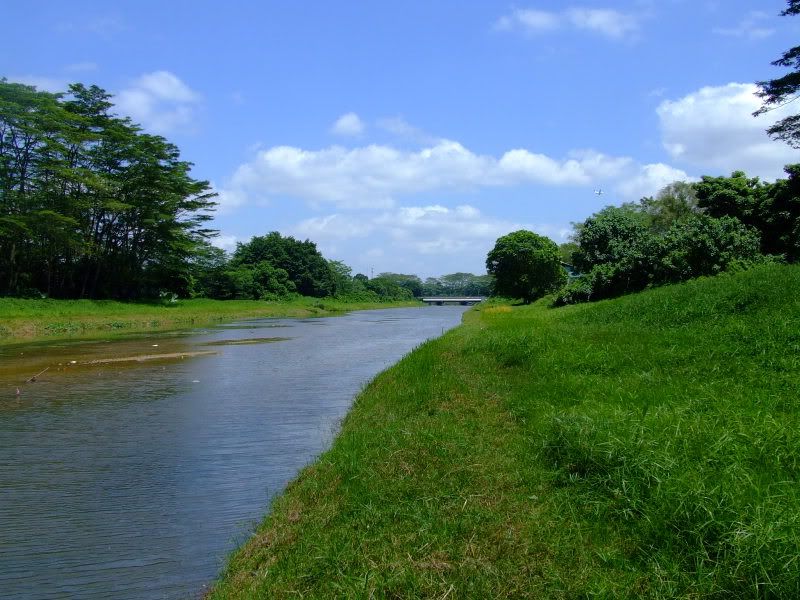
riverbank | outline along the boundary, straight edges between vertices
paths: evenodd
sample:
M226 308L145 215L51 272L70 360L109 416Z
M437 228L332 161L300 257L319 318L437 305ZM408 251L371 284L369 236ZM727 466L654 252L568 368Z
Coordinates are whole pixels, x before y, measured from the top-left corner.
M800 590L800 408L800 267L769 266L734 275L694 281L614 300L553 310L542 303L527 307L487 305L466 313L463 326L421 347L373 381L356 400L333 447L292 481L250 540L234 555L210 598L355 597L754 597L796 597Z
M410 306L420 306L418 302L370 303L352 302L304 297L289 301L213 300L204 299L180 300L173 304L149 303L125 303L116 301L29 299L0 298L0 345L14 343L52 339L75 338L87 339L151 331L155 332L250 318L296 318L333 315L349 311Z

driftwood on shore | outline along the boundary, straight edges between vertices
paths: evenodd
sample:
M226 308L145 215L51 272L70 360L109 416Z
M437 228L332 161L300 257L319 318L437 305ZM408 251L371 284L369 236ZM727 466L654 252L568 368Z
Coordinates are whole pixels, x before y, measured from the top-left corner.
M49 369L50 368L49 366L44 369L35 375L32 376L25 381L25 383L29 383L34 382L38 379L36 378L41 375Z

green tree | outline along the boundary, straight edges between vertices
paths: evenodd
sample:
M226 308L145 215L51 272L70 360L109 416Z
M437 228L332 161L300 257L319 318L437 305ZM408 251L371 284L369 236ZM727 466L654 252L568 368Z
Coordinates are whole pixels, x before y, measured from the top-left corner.
M665 232L676 222L684 220L700 211L695 188L690 182L676 181L661 189L655 197L645 197L640 200L640 210L647 216L647 223L650 229L660 232Z
M267 235L254 237L247 243L238 243L231 262L234 268L244 265L256 265L264 261L276 268L285 271L297 292L304 296L321 297L329 296L335 294L335 277L328 262L317 249L315 244L309 240L299 241L290 236L284 237L277 232L272 232Z
M661 251L654 275L655 283L670 283L684 281L695 277L715 275L727 270L734 263L747 263L758 259L760 239L756 230L743 224L739 220L729 216L714 218L707 215L694 215L684 221L673 225L664 237Z
M180 159L178 149L159 136L146 135L128 119L120 119L112 114L111 96L96 86L71 85L66 94L50 94L31 87L0 80L0 293L17 294L30 290L59 297L113 297L128 298L157 295L160 290L188 293L192 284L191 257L213 232L205 227L215 203L207 181L196 181L189 175L191 164Z
M800 46L795 46L783 53L780 58L772 62L772 65L792 69L789 73L777 78L766 81L756 82L760 88L758 95L763 99L763 105L753 116L761 115L795 100L800 92ZM796 114L785 117L766 130L770 136L783 141L796 148L800 148L800 115ZM800 0L788 0L788 7L780 14L784 16L800 14Z
M423 284L418 276L411 274L403 274L387 272L378 274L378 278L389 281L398 286L409 290L414 297L420 297L423 293Z
M694 187L699 207L712 217L732 216L738 219L743 223L758 227L761 218L760 213L764 195L767 190L768 185L760 181L758 177L750 178L742 171L735 171L728 177L717 177L703 176L700 182L695 183Z
M572 265L574 261L574 254L580 249L577 243L573 241L570 241L559 244L559 255L562 262L567 264Z
M339 296L347 296L355 291L354 281L351 267L340 261L328 260L328 264L332 274L334 282L334 295Z
M762 252L766 254L782 255L788 262L797 262L800 258L800 165L786 165L785 170L788 175L788 179L780 179L775 181L764 195L760 208L760 231L762 239Z
M414 296L412 290L399 284L396 278L392 277L388 277L382 274L367 281L366 285L367 289L375 294L379 299L390 300L411 300ZM385 274L389 276L394 274Z
M494 279L494 294L520 298L526 303L529 303L561 286L566 280L566 273L561 266L558 246L550 239L525 230L520 230L499 238L487 257L486 263L487 271Z
M649 271L652 250L653 234L648 227L647 219L635 205L626 205L619 207L609 206L603 209L582 223L575 226L576 232L573 238L580 248L573 254L574 266L581 272L588 273L595 265L614 264L619 266L621 271L626 273L625 280L625 288L640 289L646 282L646 277L641 281L641 274Z

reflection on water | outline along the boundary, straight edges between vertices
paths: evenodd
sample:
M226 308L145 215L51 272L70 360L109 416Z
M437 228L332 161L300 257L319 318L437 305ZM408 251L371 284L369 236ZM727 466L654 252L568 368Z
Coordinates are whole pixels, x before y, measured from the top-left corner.
M434 337L460 322L463 307L431 307L360 312L336 318L249 321L207 330L110 342L41 344L0 348L0 588L3 598L195 598L217 574L227 553L247 536L275 493L327 446L357 391L372 377L425 339ZM172 355L195 352L217 342L214 355L91 364L91 360L142 355ZM266 338L264 329L278 327L286 337L274 343L230 343ZM22 382L47 367L34 383Z

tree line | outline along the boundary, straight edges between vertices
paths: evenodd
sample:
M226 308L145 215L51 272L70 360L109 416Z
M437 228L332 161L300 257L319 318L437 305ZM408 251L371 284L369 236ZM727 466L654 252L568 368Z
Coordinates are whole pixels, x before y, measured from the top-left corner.
M137 124L113 114L109 94L97 86L71 85L66 94L53 94L2 79L0 83L0 295L24 295L34 293L60 298L94 297L128 299L155 295L163 288L184 294L188 292L191 260L214 232L206 227L215 204L209 183L190 177L191 163L181 160L178 148L159 136L144 133Z
M729 177L704 176L698 183L675 182L665 187L655 197L645 197L638 202L605 207L581 223L574 224L571 241L558 246L551 240L527 231L515 232L499 239L487 258L487 269L495 278L494 293L530 301L554 292L554 305L562 305L614 297L659 285L674 283L766 262L796 263L800 258L800 164L785 167L788 177L769 184L738 170ZM579 274L568 281L565 263Z
M486 260L487 271L494 277L493 293L519 298L527 302L554 292L554 305L562 305L617 296L651 286L677 282L765 262L798 262L800 258L800 164L785 166L787 177L768 184L737 170L729 177L705 176L697 183L675 182L661 190L657 196L643 198L639 202L606 207L581 223L574 224L571 241L558 247L552 240L528 231L518 231L499 238ZM784 52L772 65L791 69L788 73L774 79L757 83L763 106L753 114L757 116L794 101L800 91L800 45ZM800 149L800 115L794 114L780 120L767 129L769 136ZM800 15L800 0L787 0L782 16Z

